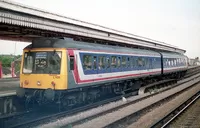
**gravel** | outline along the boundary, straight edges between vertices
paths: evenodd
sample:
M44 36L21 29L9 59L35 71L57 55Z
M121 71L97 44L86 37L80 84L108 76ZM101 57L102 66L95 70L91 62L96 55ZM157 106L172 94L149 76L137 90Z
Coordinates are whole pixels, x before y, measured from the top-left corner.
M189 86L186 84L184 84L184 85L176 87L172 90L167 90L169 91L165 92L165 95L162 93L152 97L150 100L150 98L143 101L138 102L131 106L129 106L129 109L122 110L119 110L119 113L111 117L111 115L106 115L97 119L92 120L84 124L80 125L81 128L84 126L86 127L95 126L88 123L95 124L96 127L103 127L102 123L100 122L105 122L109 123L109 121L122 117L123 113L126 111L129 113L132 112L134 112L142 108L146 105L152 103L149 101L155 101L157 96L157 98L164 98L165 96L180 90ZM67 116L63 118L56 120L46 124L41 125L38 127L44 127L42 128L51 127L57 127L64 126L78 120L83 119L86 117L93 115L95 115L102 112L116 107L126 103L121 100L120 101L114 102L101 106L82 112L75 114L71 116ZM132 96L134 97L127 98L127 102L133 101L139 99L148 95L151 95L149 94L143 94L145 95ZM194 78L199 75L199 74L192 77L190 78ZM110 114L112 114L111 112ZM120 112L121 111L121 114ZM88 124L90 125L87 125Z
M95 115L104 111L114 108L118 106L120 106L127 103L122 100L114 102L104 105L100 106L96 108L91 109L86 111L75 114L73 116L65 117L63 118L50 123L39 126L40 127L47 128L52 127L56 127L66 125L71 123L75 121L83 119L89 116ZM127 102L134 101L141 98L151 94L146 94L144 95L140 95L125 99L127 100Z
M191 97L200 90L200 84L197 84L197 85L192 88L191 88L187 91L175 97L175 98L168 102L160 106L155 109L152 110L148 113L143 116L134 123L128 126L130 127L127 128L140 127L144 127L142 128L149 127L154 123L158 121L177 107Z
M200 99L198 99L195 103L190 106L189 107L184 113L183 113L173 122L172 123L169 127L188 127L195 128L200 127L200 115L199 117L200 113Z
M18 87L19 87L19 81L3 81L5 82L0 82L0 93L1 91L14 90Z
M109 113L100 117L96 118L85 123L80 125L75 126L75 128L93 128L95 126L96 128L99 127L104 127L114 122L123 118L140 110L152 104L161 100L161 99L165 99L165 97L166 97L175 93L175 92L179 92L179 91L184 89L185 88L191 86L187 83L180 86L174 88L165 92L159 94L149 98L141 101L132 105L128 106L111 113ZM200 81L200 78L196 79L189 83L195 83L199 81Z

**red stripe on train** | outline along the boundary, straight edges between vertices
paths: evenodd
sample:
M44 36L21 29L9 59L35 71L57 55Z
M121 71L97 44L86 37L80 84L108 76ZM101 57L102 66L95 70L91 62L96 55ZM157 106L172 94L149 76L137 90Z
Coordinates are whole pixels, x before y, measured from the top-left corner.
M160 73L161 75L161 71L149 72L136 74L132 74L121 76L110 77L104 78L93 79L87 80L81 80L78 72L76 61L76 56L74 56L74 50L70 49L68 49L68 54L69 56L73 56L75 57L74 62L74 71L73 69L74 78L77 84L89 83L102 81L107 80L112 80L122 78L129 77L133 77L145 75L152 74L156 74ZM176 70L178 69L171 69L167 70L164 70L164 72L167 72ZM185 68L180 68L183 69Z

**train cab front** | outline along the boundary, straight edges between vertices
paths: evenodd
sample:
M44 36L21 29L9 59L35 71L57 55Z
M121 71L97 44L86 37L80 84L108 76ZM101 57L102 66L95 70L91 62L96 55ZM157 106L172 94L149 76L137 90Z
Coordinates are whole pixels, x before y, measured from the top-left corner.
M49 101L55 101L61 92L67 89L67 58L66 51L65 49L57 48L40 48L36 49L25 49L23 53L23 55L20 73L20 86L17 90L17 96L20 97L25 97L26 99L30 99L30 98L35 100L39 103L43 103Z

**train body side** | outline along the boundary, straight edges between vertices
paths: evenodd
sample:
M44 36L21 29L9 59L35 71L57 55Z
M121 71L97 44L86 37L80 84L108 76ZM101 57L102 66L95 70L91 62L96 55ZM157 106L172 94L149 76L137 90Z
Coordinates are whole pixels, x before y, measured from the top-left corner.
M188 67L187 58L185 55L171 52L170 53L164 52L160 53L163 55L163 74L175 73L187 71Z
M115 82L117 81L131 79L136 79L144 77L154 76L158 75L157 76L161 75L161 58L159 53L153 52L149 52L145 54L140 54L136 52L134 54L132 53L121 53L101 51L85 50L70 50L69 48L68 53L68 58L73 58L74 56L74 70L70 70L70 66L68 66L69 76L69 88L83 87L85 86L102 84ZM68 65L70 65L70 59L68 59ZM87 57L89 58L89 62L84 62L87 61ZM102 61L106 63L102 64ZM109 60L109 64L107 63Z
M137 90L147 81L153 79L159 80L164 76L172 74L174 75L178 72L182 72L187 70L187 60L185 56L181 54L174 53L160 52L149 50L130 48L121 47L117 46L110 46L99 44L95 44L67 39L44 38L34 40L32 44L26 47L24 50L20 74L20 88L17 94L24 97L26 93L32 96L37 95L36 98L40 95L39 99L41 100L45 97L51 100L55 98L58 100L61 94L64 95L64 94L69 95L73 92L81 92L82 89L88 91L87 89L91 90L94 87L101 88L102 86L107 87L114 89L118 89L128 84L133 90ZM31 56L34 58L31 65L31 71L26 67L25 62L28 62L27 56ZM55 66L61 66L56 68L51 68ZM57 73L56 69L60 69ZM47 66L50 64L52 66Z

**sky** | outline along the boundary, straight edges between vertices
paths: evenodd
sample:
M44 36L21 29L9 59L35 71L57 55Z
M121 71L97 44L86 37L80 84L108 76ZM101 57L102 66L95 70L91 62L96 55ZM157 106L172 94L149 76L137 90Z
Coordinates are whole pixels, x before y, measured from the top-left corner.
M191 58L199 56L200 58L200 0L83 0L45 0L12 0L21 3L34 7L63 15L69 17L93 23L101 25L126 32L160 41L174 45L186 50L186 55ZM22 42L16 43L16 47L14 42L1 41L0 46L0 54L21 54L23 48L28 44ZM10 49L3 48L8 45Z

